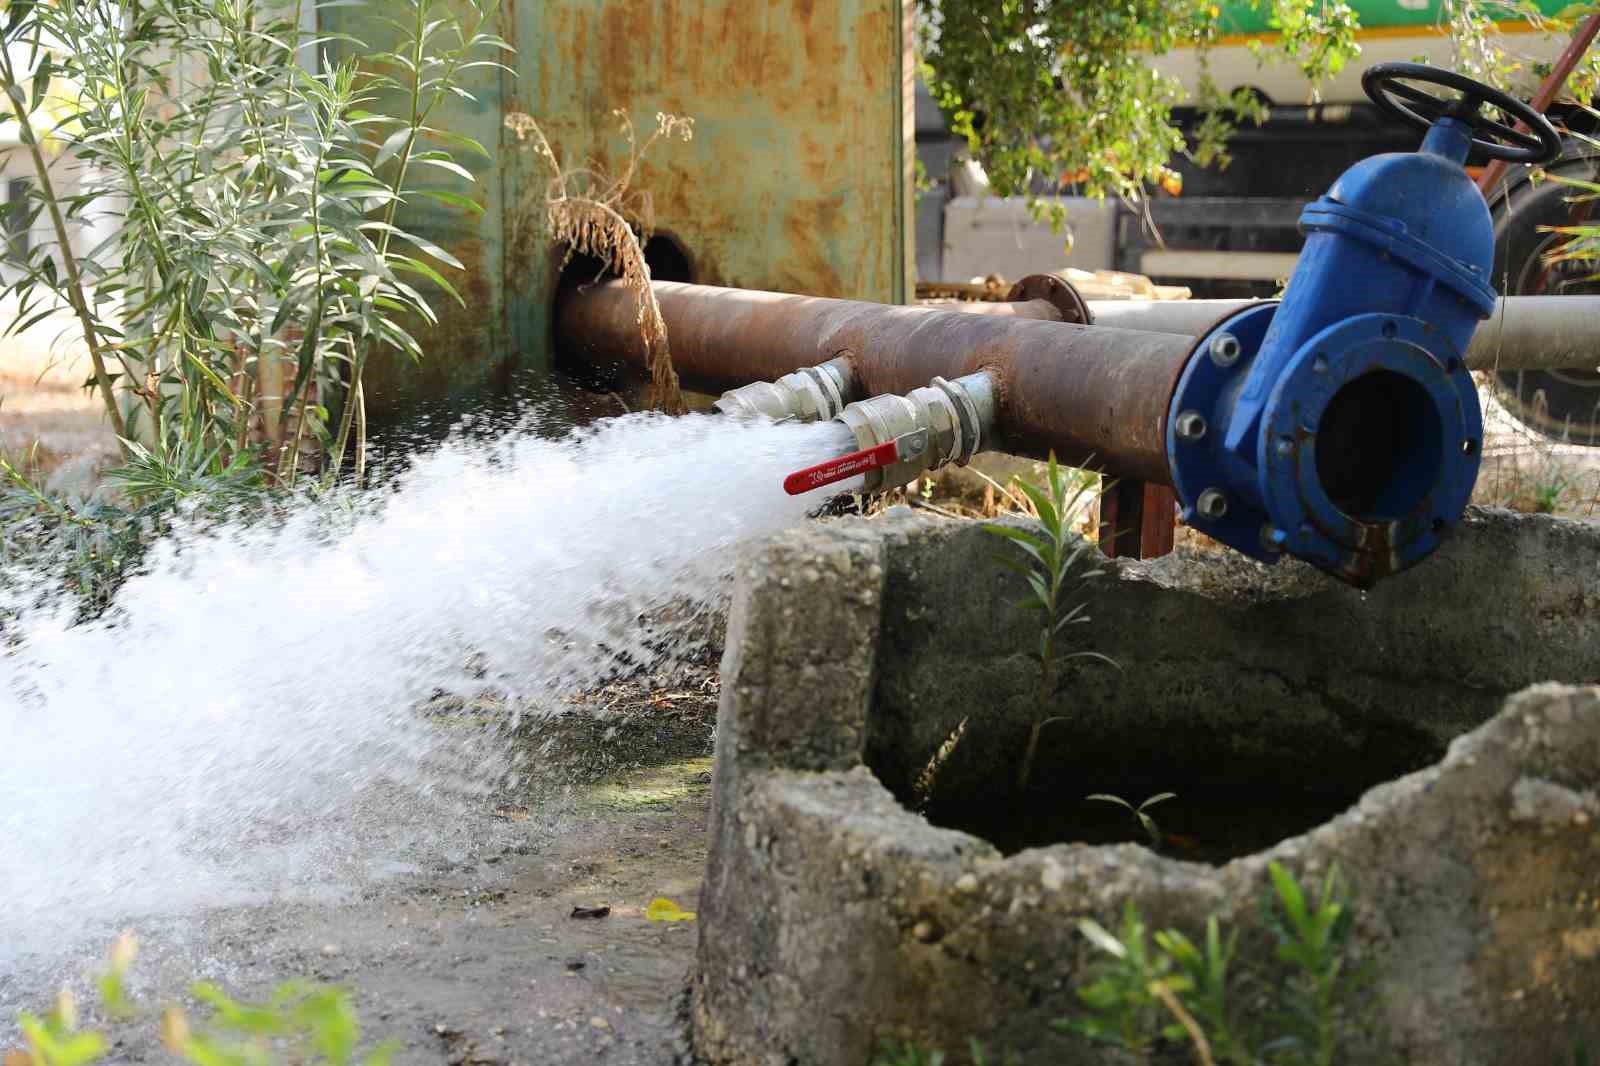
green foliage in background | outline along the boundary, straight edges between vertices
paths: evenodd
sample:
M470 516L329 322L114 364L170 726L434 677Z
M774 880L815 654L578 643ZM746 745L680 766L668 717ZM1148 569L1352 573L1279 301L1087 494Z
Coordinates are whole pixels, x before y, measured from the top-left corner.
M1135 0L1114 4L1059 3L1043 0L920 0L922 69L935 97L986 172L997 195L1032 195L1037 181L1050 188L1068 182L1091 194L1138 198L1149 186L1175 188L1177 177L1168 164L1186 145L1171 113L1184 99L1178 80L1152 69L1150 59L1183 47L1204 50L1218 38L1220 10L1212 0ZM1335 72L1359 51L1354 41L1355 18L1346 3L1319 0L1270 0L1283 36L1277 55L1294 59L1314 82ZM1208 76L1201 79L1199 104L1206 113L1195 152L1201 162L1225 162L1225 140L1238 121L1264 121L1265 109L1247 93L1222 94Z
M1162 1045L1190 1044L1197 1061L1235 1066L1331 1066L1342 1061L1339 1047L1357 1022L1358 999L1371 982L1368 970L1353 966L1348 956L1354 911L1336 872L1328 873L1313 899L1280 864L1269 864L1271 889L1263 899L1262 918L1273 939L1273 960L1240 960L1236 932L1224 936L1216 917L1209 918L1199 943L1174 928L1152 934L1131 901L1115 934L1087 918L1079 928L1105 960L1093 980L1078 990L1086 1012L1058 1023L1062 1030L1125 1050L1143 1062Z
M1169 166L1174 155L1187 154L1202 166L1228 164L1227 139L1241 123L1265 121L1266 107L1245 88L1223 93L1209 75L1208 55L1221 33L1223 12L1217 0L1128 0L1118 3L1062 3L1055 0L918 0L922 70L933 94L988 175L995 195L1028 195L1072 184L1090 196L1117 195L1136 202L1154 187L1176 192L1181 183ZM1358 14L1347 0L1249 0L1276 35L1251 47L1260 63L1291 63L1306 80L1307 99L1316 99L1320 84L1360 57ZM1440 12L1442 27L1453 38L1456 70L1498 85L1526 88L1540 66L1515 55L1491 28L1496 20L1522 18L1557 33L1569 29L1582 4L1559 20L1543 14L1533 0L1447 0ZM1177 49L1194 49L1201 71L1193 100L1185 102L1177 79L1153 69L1151 60ZM1199 110L1190 145L1174 123L1174 109L1184 103ZM1593 92L1593 60L1571 82L1574 94ZM1034 200L1035 208L1060 218L1060 209Z
M392 52L344 41L356 55L313 75L300 65L302 45L322 53L329 42L306 39L300 24L304 0L72 0L46 5L13 0L7 9L0 72L17 132L34 157L36 182L28 200L6 205L8 226L31 229L44 218L55 238L30 248L8 293L18 301L11 328L18 332L54 306L71 306L95 366L95 381L120 437L142 440L162 460L181 442L212 456L214 473L251 449L260 361L275 358L288 364L294 433L279 455L259 457L272 475L293 482L304 436L318 437L338 471L360 415L362 367L373 348L388 347L422 358L411 325L434 320L429 300L414 284L418 279L459 300L439 269L461 267L449 253L396 225L397 209L408 198L471 205L463 196L416 181L424 172L471 179L452 153L486 154L467 137L427 125L435 106L450 94L463 95L462 72L492 61L504 42L482 31L495 0L410 0L373 6L373 17L398 35ZM74 254L70 237L87 214L113 215L112 238L89 254ZM81 184L59 189L46 152L68 152ZM30 115L47 106L57 123L46 146ZM405 112L388 116L372 109L388 97L404 100ZM324 400L337 401L344 412L332 433Z

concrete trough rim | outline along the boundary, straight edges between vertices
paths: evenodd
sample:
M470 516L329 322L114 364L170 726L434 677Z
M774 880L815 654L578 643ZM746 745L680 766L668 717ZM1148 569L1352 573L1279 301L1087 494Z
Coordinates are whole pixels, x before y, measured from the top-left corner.
M1428 763L1364 789L1351 807L1319 825L1216 867L1135 845L1052 844L1005 855L979 836L927 823L872 766L868 726L884 697L881 656L928 656L948 645L907 643L884 619L928 604L893 590L948 545L926 523L848 522L779 536L741 567L725 662L716 795L691 1017L702 1052L714 1062L815 1063L866 1060L879 1036L911 1037L930 1047L959 1048L972 1035L1043 1041L1094 958L1075 921L1090 916L1109 928L1134 899L1152 929L1175 926L1194 937L1212 913L1257 951L1271 951L1259 910L1269 862L1280 862L1309 888L1336 862L1358 910L1353 959L1393 960L1380 975L1386 1045L1362 1035L1352 1062L1403 1049L1407 1061L1544 1065L1564 1054L1560 1035L1600 1026L1600 687L1547 683L1479 694L1484 713L1457 715ZM1545 580L1547 561L1579 549L1600 556L1600 528L1477 511L1462 533L1506 582ZM1530 618L1526 640L1593 643L1600 575L1586 572L1574 587L1530 593L1514 606ZM1218 603L1216 595L1185 581L1181 561L1112 565L1110 580L1182 603ZM1460 551L1443 555L1436 578L1468 587L1475 572ZM1023 1044L1024 1061L1099 1062L1034 1043ZM1309 606L1323 612L1357 594L1332 587ZM1387 593L1404 601L1429 568L1420 568ZM1319 596L1320 576L1303 587L1290 576L1291 599ZM1517 570L1498 557L1510 545L1533 553ZM969 570L930 578L967 587L982 579ZM1260 604L1244 595L1220 606L1246 615ZM1452 587L1458 608L1489 590Z

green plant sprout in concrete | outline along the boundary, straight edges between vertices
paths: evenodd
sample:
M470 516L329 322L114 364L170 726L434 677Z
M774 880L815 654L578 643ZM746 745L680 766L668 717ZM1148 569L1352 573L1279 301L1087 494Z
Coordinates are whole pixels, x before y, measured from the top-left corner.
M1069 575L1081 581L1098 576L1099 571L1081 563L1095 549L1092 543L1073 532L1077 518L1092 497L1093 478L1071 480L1051 452L1048 460L1046 485L1043 489L1018 478L1015 482L1037 511L1037 528L1032 530L1011 525L987 524L982 528L1019 546L1027 559L1000 556L1001 563L1025 576L1030 591L1017 607L1038 613L1041 618L1038 647L1032 654L1040 669L1038 704L1041 712L1057 695L1059 662L1074 659L1097 659L1115 667L1117 662L1095 651L1078 651L1058 657L1059 636L1068 626L1088 623L1083 603L1069 606L1064 602ZM1017 772L1017 791L1026 792L1044 725L1060 719L1035 715Z
M1368 982L1370 973L1350 965L1347 954L1354 914L1336 871L1329 872L1313 902L1283 866L1269 864L1272 889L1263 899L1263 919L1274 940L1275 967L1258 966L1248 973L1237 967L1237 930L1224 937L1215 915L1208 919L1201 944L1175 929L1160 930L1147 939L1147 927L1131 900L1115 935L1089 918L1078 923L1083 935L1105 955L1106 963L1093 981L1077 991L1089 1013L1056 1023L1060 1029L1116 1046L1146 1062L1161 1044L1189 1043L1196 1061L1207 1066L1334 1066L1341 1038L1349 1030L1352 1001Z
M263 1004L236 1001L215 985L203 982L192 987L192 994L211 1009L211 1017L197 1029L180 1007L167 1007L159 1017L160 1040L177 1059L198 1066L270 1066L275 1063L294 1063L298 1066L386 1066L397 1048L386 1043L357 1058L361 1029L348 992L333 986L296 982L281 984ZM76 1002L69 992L61 992L53 1009L42 1018L26 1012L18 1018L26 1049L5 1051L4 1066L88 1066L105 1058L111 1046L102 1034L79 1028ZM102 1010L113 1021L139 1018L126 990L126 976L136 953L135 940L126 933L113 944L108 971L98 979Z
M1092 801L1108 802L1124 807L1134 815L1148 836L1152 847L1159 847L1163 839L1158 824L1146 811L1155 805L1177 797L1176 793L1164 792L1149 797L1136 807L1126 800L1113 794L1101 793L1090 794L1086 799Z

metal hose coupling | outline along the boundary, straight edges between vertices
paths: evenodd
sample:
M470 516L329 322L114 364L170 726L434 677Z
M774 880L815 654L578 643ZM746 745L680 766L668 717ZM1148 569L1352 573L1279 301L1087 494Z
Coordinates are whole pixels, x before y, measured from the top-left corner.
M750 416L763 415L777 421L792 420L803 422L823 421L837 417L856 396L860 387L847 357L840 356L821 364L788 374L773 382L756 382L724 393L712 406L721 414Z
M981 372L950 381L935 376L929 385L903 395L884 394L850 404L834 420L850 428L861 449L792 474L785 481L785 489L793 496L858 475L863 476L862 491L875 492L908 484L924 473L952 463L964 465L991 439L994 421L994 383L989 374Z

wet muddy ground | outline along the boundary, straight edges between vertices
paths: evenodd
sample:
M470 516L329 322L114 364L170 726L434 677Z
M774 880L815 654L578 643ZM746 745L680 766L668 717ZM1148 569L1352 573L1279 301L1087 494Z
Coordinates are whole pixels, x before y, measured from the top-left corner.
M611 687L589 698L594 704L535 727L519 738L569 773L541 775L546 793L488 801L481 810L486 848L420 872L369 885L355 901L282 903L222 909L185 922L181 946L146 933L130 982L142 1015L128 1023L105 1024L85 1002L85 1023L113 1039L112 1062L174 1062L158 1041L158 1011L197 979L214 980L242 999L263 999L281 982L296 979L336 983L352 991L361 1018L364 1045L393 1040L399 1063L497 1064L600 1063L639 1066L673 1063L686 1052L677 1018L697 935L694 921L654 922L644 916L650 900L665 896L691 912L697 904L704 857L716 691L714 674L702 669ZM0 999L47 1009L52 988L37 974ZM610 908L606 917L574 918L574 909Z

